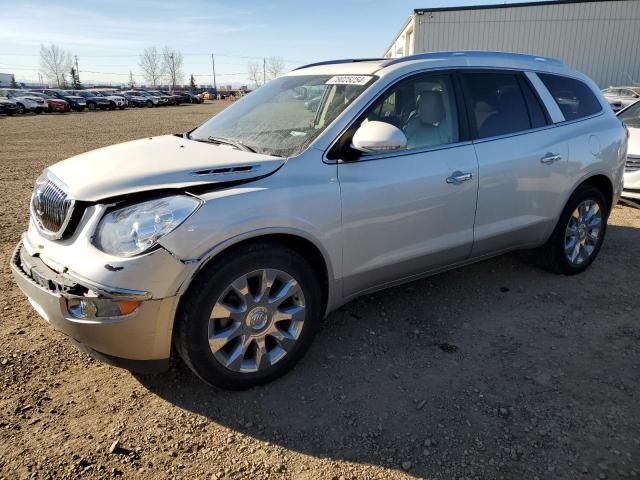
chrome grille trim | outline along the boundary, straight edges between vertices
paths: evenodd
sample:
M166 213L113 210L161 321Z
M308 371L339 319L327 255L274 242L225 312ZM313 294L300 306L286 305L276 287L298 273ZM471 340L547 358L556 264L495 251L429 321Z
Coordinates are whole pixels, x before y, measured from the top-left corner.
M39 232L46 238L54 240L62 238L74 211L75 202L55 181L47 175L39 178L36 182L30 204L30 213Z
M625 172L629 172L640 171L640 156L638 156L628 155L626 160L625 167Z

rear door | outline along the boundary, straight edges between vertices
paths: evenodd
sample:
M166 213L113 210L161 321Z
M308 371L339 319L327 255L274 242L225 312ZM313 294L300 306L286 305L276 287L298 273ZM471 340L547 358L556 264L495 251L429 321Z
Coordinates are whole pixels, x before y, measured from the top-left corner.
M478 201L474 232L473 256L481 256L511 249L540 243L556 220L559 205L564 201L567 185L568 146L561 133L552 123L537 94L525 75L521 71L464 71L461 76L479 167Z
M455 91L453 77L446 73L423 73L401 80L380 96L350 130L352 132L365 121L382 121L400 128L408 138L406 150L374 154L363 154L357 158L338 158L338 177L340 182L344 239L343 253L344 291L346 297L464 260L471 253L477 190L477 162L475 152L459 114L464 107ZM347 145L351 144L347 134L338 142Z

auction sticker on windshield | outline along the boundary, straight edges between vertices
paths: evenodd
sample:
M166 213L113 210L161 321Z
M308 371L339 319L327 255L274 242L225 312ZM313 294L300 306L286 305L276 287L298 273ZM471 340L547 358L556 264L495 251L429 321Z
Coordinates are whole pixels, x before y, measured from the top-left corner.
M364 75L344 75L342 76L335 76L329 79L325 84L330 85L364 85L368 83L372 76Z

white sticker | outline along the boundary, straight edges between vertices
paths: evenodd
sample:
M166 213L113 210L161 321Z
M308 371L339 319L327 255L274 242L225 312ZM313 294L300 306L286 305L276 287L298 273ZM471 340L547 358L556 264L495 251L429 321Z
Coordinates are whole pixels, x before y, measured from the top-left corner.
M367 75L344 75L342 76L335 76L328 80L325 84L328 85L364 85L369 82L372 77Z

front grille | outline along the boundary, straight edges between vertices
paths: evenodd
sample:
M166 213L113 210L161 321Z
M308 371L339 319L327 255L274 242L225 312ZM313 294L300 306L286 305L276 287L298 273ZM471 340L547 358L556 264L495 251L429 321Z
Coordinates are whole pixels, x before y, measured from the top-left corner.
M39 179L36 183L32 197L31 204L31 213L40 231L47 236L55 239L61 238L73 212L74 202L63 190L50 180L46 179Z
M625 166L625 171L628 172L640 171L640 156L627 156L627 158Z

